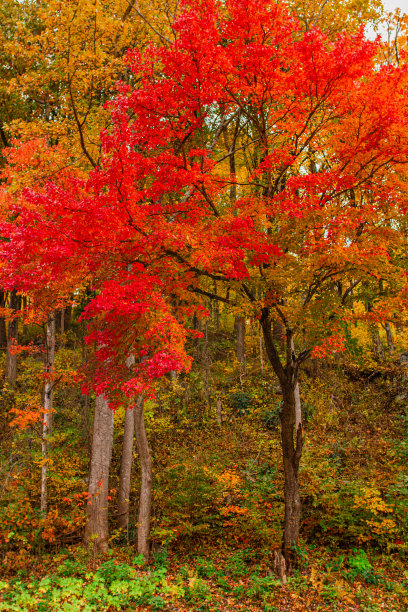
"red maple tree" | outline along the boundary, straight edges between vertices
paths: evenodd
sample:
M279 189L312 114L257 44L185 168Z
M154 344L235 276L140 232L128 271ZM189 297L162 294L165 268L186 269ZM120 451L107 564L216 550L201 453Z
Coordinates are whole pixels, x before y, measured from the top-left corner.
M129 50L130 82L118 84L118 95L112 106L112 127L101 135L104 153L101 165L85 180L75 177L61 185L56 178L39 191L24 190L11 207L12 218L1 227L8 240L2 244L3 277L26 292L49 286L90 282L95 294L83 316L92 320L89 339L99 345L94 381L98 391L136 393L152 388L151 381L167 371L189 366L185 343L189 319L203 296L238 305L260 320L268 356L282 388L283 406L280 414L285 478L285 525L283 556L290 567L300 525L299 464L302 452L303 432L298 380L300 364L323 344L340 348L341 323L347 319L347 305L366 285L377 286L379 277L406 303L406 277L401 274L404 263L397 254L404 240L398 224L405 212L404 184L397 175L408 159L406 84L406 67L376 67L377 43L344 32L331 41L317 27L305 33L283 4L258 0L190 1L174 27L174 42L164 47L151 47L143 54ZM271 335L274 323L283 329L286 349L280 352ZM125 364L130 355L136 359L131 372ZM383 317L392 315L382 303Z

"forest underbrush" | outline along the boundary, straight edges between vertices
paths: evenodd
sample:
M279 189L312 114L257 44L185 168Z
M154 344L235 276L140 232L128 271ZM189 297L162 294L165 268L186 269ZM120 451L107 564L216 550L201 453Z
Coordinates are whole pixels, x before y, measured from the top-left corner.
M325 610L400 611L408 607L407 535L408 529L408 397L404 375L392 362L380 369L355 369L352 377L339 359L316 362L303 373L301 382L306 438L300 474L302 502L302 536L296 551L297 565L284 585L274 571L274 551L280 547L283 515L283 474L280 456L279 423L280 392L270 369L260 363L254 347L248 350L245 370L234 359L231 340L214 334L210 364L203 361L203 347L198 342L193 372L174 381L164 378L155 399L146 401L146 422L154 460L154 496L151 561L147 563L135 551L139 480L138 456L134 453L129 530L119 529L115 515L124 407L115 412L115 441L110 480L111 532L108 556L102 558L81 544L85 515L92 398L80 393L71 373L78 367L78 349L73 332L58 352L55 425L50 447L49 510L45 518L39 511L39 484L41 467L41 422L35 419L35 401L40 395L42 363L36 355L20 359L21 376L14 388L5 385L2 390L2 444L1 553L2 557L1 610L220 610Z

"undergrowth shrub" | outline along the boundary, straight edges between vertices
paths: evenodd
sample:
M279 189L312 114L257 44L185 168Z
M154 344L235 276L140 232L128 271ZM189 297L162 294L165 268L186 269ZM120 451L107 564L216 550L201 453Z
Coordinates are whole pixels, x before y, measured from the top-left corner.
M16 580L8 582L0 582L0 610L10 612L57 612L61 611L78 612L104 612L108 610L121 610L130 605L148 605L151 610L157 610L165 608L165 602L162 595L167 593L169 588L165 579L166 570L162 568L153 571L147 575L140 575L135 568L128 565L110 560L101 565L96 572L87 572L83 574L83 567L77 568L70 562L65 561L57 575L49 575L40 580L34 579L27 583ZM77 575L79 570L80 577L68 574L73 570Z

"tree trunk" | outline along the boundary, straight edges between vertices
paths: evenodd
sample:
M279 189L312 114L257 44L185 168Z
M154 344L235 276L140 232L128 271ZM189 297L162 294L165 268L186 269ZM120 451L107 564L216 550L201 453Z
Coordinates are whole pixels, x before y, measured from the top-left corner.
M21 307L23 311L23 317L22 315L23 322L23 326L22 330L23 336L25 336L27 332L27 324L25 320L26 312L28 304L28 300L27 296L22 296L21 301L22 304Z
M245 318L242 316L237 316L235 322L236 332L237 336L236 351L236 356L238 361L243 365L245 364Z
M7 348L6 362L5 375L5 379L12 384L16 383L17 375L17 354L12 352L12 348L15 343L17 343L18 335L18 318L14 316L14 318L10 320L8 325ZM16 290L14 289L10 294L10 307L13 311L13 315L17 311L19 302Z
M137 448L139 454L141 467L141 484L139 504L138 526L137 539L137 550L139 554L143 554L147 560L149 557L149 542L152 500L152 459L145 427L144 414L144 400L141 395L137 400L134 410L135 424L135 433Z
M383 361L385 357L384 350L381 340L377 323L371 322L369 325L373 348L373 356L376 361ZM368 313L372 312L372 304L367 302L366 306L366 310Z
M297 416L296 412L297 408L296 389L298 389L298 381L292 382L283 390L283 405L280 415L282 449L284 472L284 495L285 503L284 532L282 552L285 559L288 573L291 571L295 555L294 546L298 543L301 515L301 504L299 491L298 472L303 443L303 431L301 422L295 427Z
M285 331L283 326L281 322L280 321L275 319L273 322L273 338L279 347L280 351L283 353L285 349Z
M40 508L42 517L46 517L48 506L48 466L49 460L48 456L49 442L49 438L52 432L53 414L53 395L55 382L53 376L55 361L55 313L52 313L47 320L46 329L46 346L45 365L44 369L46 380L44 390L44 416L42 436L42 461L41 484L41 501Z
M135 420L134 409L127 408L125 410L124 435L122 449L120 472L118 495L118 522L120 527L127 530L129 521L129 502L132 464L133 460L133 445Z
M204 376L204 390L206 402L208 407L210 404L210 357L209 353L208 330L208 324L206 320L205 325L205 330L204 343L203 354Z
M393 338L391 328L389 322L385 322L385 327L387 342L388 350L390 355L392 355L393 354L395 349L394 346Z
M262 333L262 329L260 329L259 332L259 355L261 371L262 375L264 372L263 352L263 348L262 346L263 342Z
M5 318L2 314L0 317L0 349L6 349L7 345L7 335L6 322ZM0 291L0 308L4 308L5 307L6 299L6 293L2 291Z
M113 411L110 407L104 395L98 395L95 400L95 405L91 459L88 492L87 520L84 539L86 544L93 545L95 553L107 553L109 533L108 526L108 512L109 472L112 454L114 424L113 423Z
M215 299L214 306L215 326L217 332L221 331L220 330L220 318L219 301ZM214 292L217 296L217 285L215 280L214 283Z
M301 516L301 505L299 489L298 474L303 445L303 431L298 376L298 364L295 358L292 330L286 329L286 363L284 367L274 342L268 308L263 308L260 321L264 337L266 353L277 377L281 388L283 399L283 404L280 414L282 455L284 472L284 498L285 508L282 550L277 552L275 560L283 581L286 582L286 572L290 573L293 567L295 555L294 548L298 542Z
M72 304L68 304L63 310L63 317L64 321L63 322L63 331L66 332L69 328L71 324L72 312ZM61 324L62 326L62 321Z
M56 335L58 335L58 337L61 333L61 318L62 320L61 310L59 309L57 310L55 310L55 323Z
M384 350L381 340L379 332L378 325L376 324L372 324L371 331L372 338L373 344L373 348L374 358L378 361L383 361L385 357Z
M296 376L296 380L293 383L294 408L295 412L295 432L297 432L299 427L302 423L302 415L300 395L299 381ZM290 337L290 346L291 354L294 355L295 349L293 337Z

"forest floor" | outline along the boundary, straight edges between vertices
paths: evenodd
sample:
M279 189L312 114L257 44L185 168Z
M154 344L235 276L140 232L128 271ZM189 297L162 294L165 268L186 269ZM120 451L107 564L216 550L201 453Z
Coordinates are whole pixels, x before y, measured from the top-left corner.
M238 549L233 552L217 551L209 545L196 545L187 550L180 550L169 555L165 549L156 552L153 563L146 565L141 557L133 557L131 548L112 549L106 561L96 561L81 547L72 547L55 555L47 554L32 567L0 581L1 596L0 610L49 612L62 610L92 612L147 610L221 612L249 612L253 611L272 612L318 611L323 612L400 612L408 610L408 573L398 555L367 555L361 550L343 552L314 549L303 550L307 555L284 586L270 568L270 555L264 550Z

